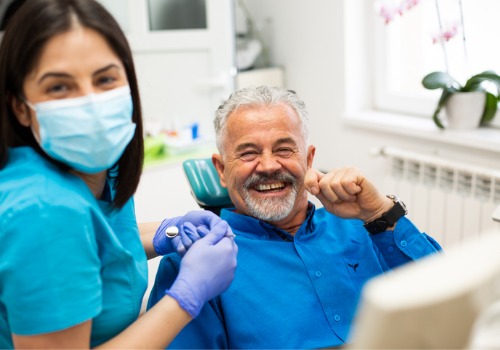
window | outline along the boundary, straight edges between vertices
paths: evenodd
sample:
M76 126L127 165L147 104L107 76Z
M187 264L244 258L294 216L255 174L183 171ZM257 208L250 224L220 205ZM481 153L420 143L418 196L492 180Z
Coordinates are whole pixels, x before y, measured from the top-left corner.
M373 15L373 38L377 53L376 64L374 106L380 110L428 116L432 114L441 91L430 91L422 88L421 81L426 74L435 71L448 71L454 78L463 83L468 76L487 70L493 70L500 74L500 47L497 35L498 28L497 19L500 9L500 0L421 0L418 4L401 15L396 15L391 23L385 24L383 18L376 13L375 1L366 1L372 7L364 9ZM438 6L443 30L457 28L457 35L448 41L433 43L433 38L440 33L436 6ZM390 6L403 2L398 0L382 0L378 2ZM463 40L461 14L463 12L463 25L466 41ZM500 126L500 119L497 115L494 122ZM459 10L462 2L462 11Z
M148 0L150 23L150 30L164 30L187 29L207 29L206 12L206 7L205 0Z

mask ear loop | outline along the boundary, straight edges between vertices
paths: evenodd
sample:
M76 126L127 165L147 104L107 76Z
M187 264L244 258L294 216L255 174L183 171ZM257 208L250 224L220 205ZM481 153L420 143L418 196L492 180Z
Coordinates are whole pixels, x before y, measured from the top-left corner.
M46 153L42 146L42 142L41 137L37 134L33 128L33 123L31 123L30 128L31 132L36 143L31 146L38 149L37 150L43 157L59 166L61 168L67 171L71 169L69 166L60 161L53 158ZM31 110L30 113L30 118L35 117L31 113L34 112L36 113L36 108L34 104L27 100L24 96L20 96L20 100Z
M21 96L21 99L22 101L31 111L36 112L36 108L34 104L29 101L23 96ZM37 134L33 128L33 123L31 123L30 128L31 131L34 138L40 147L41 147L41 139L39 135ZM30 112L30 118L34 118L33 117Z

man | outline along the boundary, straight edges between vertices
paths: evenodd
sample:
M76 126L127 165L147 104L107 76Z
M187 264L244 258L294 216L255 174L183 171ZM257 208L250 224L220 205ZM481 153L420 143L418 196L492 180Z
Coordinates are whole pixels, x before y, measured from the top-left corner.
M239 249L237 270L232 284L227 291L206 305L198 317L189 324L172 343L171 348L317 348L341 345L347 341L362 286L368 279L400 265L440 250L440 246L431 238L421 232L406 218L404 205L395 198L380 194L369 180L355 168L343 168L324 174L312 168L315 147L308 144L308 121L305 105L294 92L278 88L259 87L243 89L233 94L216 112L215 125L219 154L213 154L213 162L220 176L221 184L227 188L235 208L221 211L221 217L227 221L235 234ZM166 256L161 263L149 304L162 296L176 277L178 258L174 256ZM308 192L319 198L325 208L317 209L308 200Z

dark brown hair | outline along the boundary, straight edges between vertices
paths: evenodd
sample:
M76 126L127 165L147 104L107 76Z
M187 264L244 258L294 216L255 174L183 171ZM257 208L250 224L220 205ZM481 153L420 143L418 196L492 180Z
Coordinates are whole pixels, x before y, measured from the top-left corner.
M12 111L11 104L12 99L24 100L23 84L26 77L37 65L43 49L48 41L54 36L71 30L75 20L84 27L92 29L101 34L124 65L131 91L134 107L132 119L136 126L135 135L116 165L118 170L114 172L116 194L113 203L116 207L122 207L137 189L142 169L144 153L141 106L136 75L131 52L125 36L115 20L102 5L93 0L37 0L35 1L26 1L13 15L7 24L0 48L0 170L7 163L8 147L30 146L42 155L56 164L62 165L47 156L39 147L29 127L25 127L20 124Z

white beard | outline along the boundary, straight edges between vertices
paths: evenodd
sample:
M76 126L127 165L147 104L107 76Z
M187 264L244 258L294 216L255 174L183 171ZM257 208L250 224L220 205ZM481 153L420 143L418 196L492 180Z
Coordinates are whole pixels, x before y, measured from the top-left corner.
M282 220L288 216L291 212L294 206L295 201L297 196L297 192L295 189L285 198L272 198L258 201L253 198L249 195L246 195L244 198L247 206L249 210L250 215L264 221L269 222L276 222Z
M263 176L255 175L248 179L245 184L243 190L243 197L246 205L247 205L250 215L266 222L276 222L282 220L288 216L293 209L298 193L298 187L297 180L290 174L283 173L269 176ZM278 197L262 200L258 200L251 195L250 189L254 183L262 180L262 178L269 179L273 179L277 181L283 181L291 183L291 193L285 197Z

